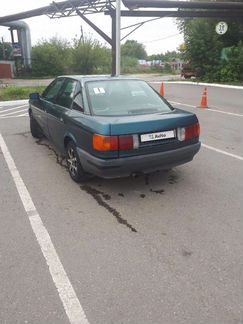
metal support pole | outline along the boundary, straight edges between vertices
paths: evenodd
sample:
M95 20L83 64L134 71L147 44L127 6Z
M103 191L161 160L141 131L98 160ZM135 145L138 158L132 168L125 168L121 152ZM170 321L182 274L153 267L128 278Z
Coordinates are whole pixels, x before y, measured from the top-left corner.
M121 17L121 5L120 0L116 0L116 76L120 75L120 60L121 62L120 53L120 38Z
M5 50L4 43L4 39L2 36L2 48L3 60L5 60Z
M13 28L9 28L11 35L11 40L13 46L14 43L14 37Z
M116 15L115 10L113 10L111 11L112 27L112 44L111 42L112 50L112 74L110 75L115 76L116 74Z
M112 42L111 38L107 35L99 28L93 23L77 9L76 11L77 15L78 15L90 26L103 38L104 38L111 46Z

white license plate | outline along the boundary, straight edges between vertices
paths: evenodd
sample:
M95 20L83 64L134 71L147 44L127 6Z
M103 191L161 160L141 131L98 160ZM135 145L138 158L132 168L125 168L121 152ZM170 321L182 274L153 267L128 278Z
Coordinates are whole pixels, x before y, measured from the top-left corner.
M146 142L151 141L162 140L171 138L175 138L175 131L173 130L169 131L159 132L147 134L143 134L140 136L141 142Z

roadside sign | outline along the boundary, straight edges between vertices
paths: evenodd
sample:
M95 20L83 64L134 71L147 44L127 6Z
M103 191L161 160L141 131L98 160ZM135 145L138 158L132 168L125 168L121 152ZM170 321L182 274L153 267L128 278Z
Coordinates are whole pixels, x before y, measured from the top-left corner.
M228 26L226 22L220 21L222 22L217 23L217 24L215 29L217 34L222 35L226 33L228 29Z
M22 57L22 48L20 44L16 43L15 43L11 46L13 46L13 57Z

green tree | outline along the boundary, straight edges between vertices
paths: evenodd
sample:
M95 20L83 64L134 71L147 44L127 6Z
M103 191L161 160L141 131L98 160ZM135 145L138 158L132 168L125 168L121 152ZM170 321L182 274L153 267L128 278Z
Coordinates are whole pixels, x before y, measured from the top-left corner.
M147 57L147 53L143 44L139 43L135 40L128 40L124 43L126 44L121 45L121 56L128 57L132 57L138 59L146 59Z
M12 46L8 43L2 42L4 43L0 43L0 60L11 60L12 58Z
M32 71L33 75L38 76L56 76L62 74L69 73L70 62L71 48L69 42L55 37L49 40L41 40L37 45L32 48Z
M164 62L170 62L180 58L181 55L179 51L167 51L167 52L163 54L164 53L158 54L154 54L150 56L148 56L148 60L160 60Z
M121 59L121 69L122 73L126 74L127 73L134 73L138 72L137 67L138 69L138 62L137 58L132 57L128 56L122 56Z
M147 57L147 58L149 61L158 60L164 61L164 54L160 53L162 54L153 54Z
M72 70L76 73L86 74L101 73L111 73L111 50L100 44L98 41L88 37L85 37L83 41L74 40L74 45L72 51Z
M215 31L215 27L218 20L216 19L188 19L184 20L180 19L178 24L181 31L184 35L185 44L181 48L182 55L185 61L191 62L192 66L199 71L202 77L203 78L209 81L242 81L243 77L243 70L239 74L234 70L240 67L240 61L237 65L235 60L243 60L240 56L241 50L238 50L239 43L243 38L243 22L238 22L228 21L229 28L226 34L222 35L218 35ZM222 60L222 50L228 47L232 47L232 53L231 61L233 60L234 64ZM224 68L224 73L219 71ZM231 73L229 73L229 69L232 69ZM226 80L226 75L228 75L228 80Z
M218 73L218 79L223 82L234 81L243 81L243 43L241 40L238 45L239 46L233 46L231 47L227 56L227 59L224 59L221 64L221 67Z
M212 31L214 25L213 25L212 21L201 19L196 20L190 20L182 23L181 29L183 28L184 37L185 45L183 56L184 60L187 61L192 62L192 66L196 69L200 69L203 75L213 74L217 68L219 63L219 59L222 46L220 42L216 33Z

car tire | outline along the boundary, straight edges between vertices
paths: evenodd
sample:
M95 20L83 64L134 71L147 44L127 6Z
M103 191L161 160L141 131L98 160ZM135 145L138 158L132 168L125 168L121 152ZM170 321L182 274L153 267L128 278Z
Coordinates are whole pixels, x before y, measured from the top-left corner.
M67 143L66 150L66 155L67 167L70 175L73 180L78 183L83 181L87 180L88 176L88 174L84 171L80 162L79 155L78 157L76 146L74 142L71 141Z
M32 115L31 113L30 115L30 128L31 134L34 138L38 138L39 139L43 137L43 135L42 131L40 127Z

